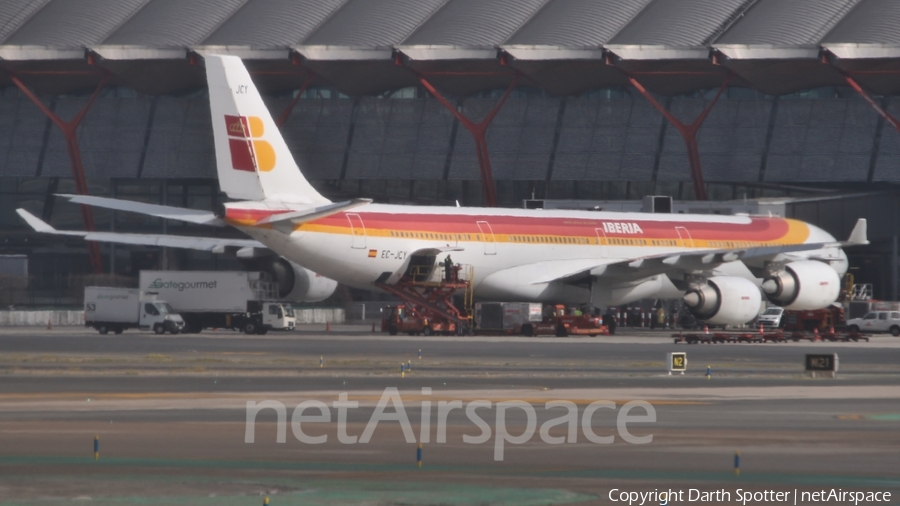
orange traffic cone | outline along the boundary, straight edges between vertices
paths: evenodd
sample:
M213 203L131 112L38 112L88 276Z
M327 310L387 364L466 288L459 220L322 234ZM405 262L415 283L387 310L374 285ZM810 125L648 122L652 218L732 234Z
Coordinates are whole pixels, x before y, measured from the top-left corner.
M704 330L705 334L709 334L709 329L708 325L705 325Z
M759 326L759 335L764 335L764 331L762 323L760 323Z
M326 325L325 332L330 332L331 330L330 322L326 322Z
M821 341L820 336L818 330L818 328L814 328L814 341Z

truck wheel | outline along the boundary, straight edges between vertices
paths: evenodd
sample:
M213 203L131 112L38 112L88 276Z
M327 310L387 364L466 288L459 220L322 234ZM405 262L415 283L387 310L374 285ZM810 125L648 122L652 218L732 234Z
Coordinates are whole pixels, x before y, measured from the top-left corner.
M247 334L249 335L256 334L257 332L257 326L255 322L251 320L246 322L243 327L243 331Z
M534 335L534 330L532 325L530 324L526 324L521 327L521 334L524 336L529 337L533 337Z
M109 331L109 327L105 324L101 324L96 327L99 333L103 335L107 335Z
M423 330L423 334L426 336L432 336L434 333L433 328L429 326L425 326Z
M153 329L155 334L160 335L164 334L166 332L165 331L164 327L160 324L156 324Z
M397 327L395 325L391 325L388 327L388 331L389 335L393 335L391 336L397 335L398 331Z
M559 337L566 337L568 336L568 332L564 324L559 324L557 327L556 332L556 336Z
M897 325L890 327L890 333L894 336L900 336L900 326L895 326Z
M121 326L116 326L114 329L114 333L117 335L119 335L123 333L124 328Z
M858 326L856 325L851 325L848 330L853 333L858 333L860 330Z

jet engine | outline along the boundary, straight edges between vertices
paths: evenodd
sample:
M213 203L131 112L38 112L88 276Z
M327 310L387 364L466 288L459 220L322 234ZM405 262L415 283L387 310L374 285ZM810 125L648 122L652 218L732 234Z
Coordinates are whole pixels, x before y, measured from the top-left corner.
M826 307L838 298L840 290L840 278L837 272L826 264L812 260L803 260L786 264L783 269L774 272L763 280L762 289L768 300L774 304L793 310L812 310Z
M290 302L315 302L323 300L332 295L336 289L337 282L291 262L283 258L275 258L262 269L270 273L279 286L279 297Z
M684 301L693 315L697 318L716 325L735 324L743 324L758 316L761 303L759 288L751 281L744 278L723 276L709 278L706 284L688 290L684 296Z

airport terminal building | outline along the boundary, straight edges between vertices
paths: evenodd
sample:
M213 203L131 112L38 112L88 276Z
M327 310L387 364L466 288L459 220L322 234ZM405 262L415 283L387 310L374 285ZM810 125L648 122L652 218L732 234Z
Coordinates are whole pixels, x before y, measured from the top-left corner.
M207 53L242 56L307 177L329 198L367 197L395 203L521 206L524 199L636 200L648 195L669 195L678 200L787 199L786 214L816 223L843 239L858 217L869 217L871 246L850 253L858 281L876 282L876 296L896 299L900 162L900 3L889 0L174 0L6 0L0 12L0 255L27 255L34 303L54 303L52 295L67 289L72 278L92 271L134 276L140 269L166 266L188 268L237 265L236 260L213 253L99 246L93 255L79 238L63 241L34 234L14 212L21 206L60 229L209 235L235 233L96 209L91 214L52 196L58 193L82 193L211 210L220 203L203 59Z

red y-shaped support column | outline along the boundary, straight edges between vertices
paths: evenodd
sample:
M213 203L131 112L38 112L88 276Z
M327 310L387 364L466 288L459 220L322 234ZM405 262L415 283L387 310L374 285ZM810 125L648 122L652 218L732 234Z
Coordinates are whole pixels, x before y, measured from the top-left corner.
M496 207L497 199L486 139L486 131L492 121L521 77L519 72L515 73L512 81L500 99L486 116L479 122L475 122L465 116L432 85L423 74L410 69L416 75L423 87L431 93L445 108L449 110L466 129L471 133L474 138L477 158L482 181L484 199L486 207ZM394 60L399 65L403 65L399 55ZM489 75L489 73L475 73L479 75Z
M871 107L900 133L900 121L888 112L876 102L848 72L832 63L827 54L823 54L820 61L824 64L830 65L841 74L850 87L854 89ZM886 70L888 71L854 72L861 74L896 74L900 73L894 70Z
M680 132L686 143L695 199L700 200L706 200L707 196L705 188L697 143L697 134L703 122L731 80L732 75L729 73L727 77L712 100L692 123L686 124L677 119L656 100L631 74L625 73L628 80L641 94L650 103Z
M12 81L19 89L24 94L61 130L65 138L67 149L72 166L73 176L77 193L81 195L87 195L88 191L77 136L77 129L84 116L93 104L99 93L106 84L110 76L107 72L103 77L87 103L72 120L67 122L63 120L40 101L34 93L24 85L16 75L11 75ZM87 244L93 271L98 274L103 272L103 266L98 244L90 240ZM85 229L90 232L95 230L91 206L79 205Z
M843 73L844 78L851 87L880 115L900 133L900 121L888 112L879 104L859 85L857 81L847 74Z

